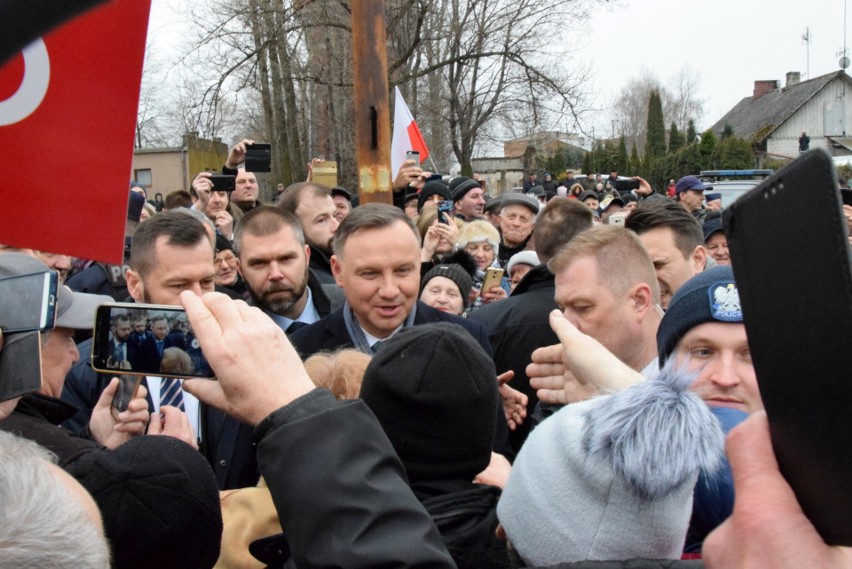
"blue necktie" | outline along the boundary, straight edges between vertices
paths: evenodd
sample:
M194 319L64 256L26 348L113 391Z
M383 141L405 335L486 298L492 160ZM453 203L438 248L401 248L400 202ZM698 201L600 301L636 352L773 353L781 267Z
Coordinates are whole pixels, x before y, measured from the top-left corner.
M184 401L182 395L181 380L177 378L162 378L161 382L160 397L160 406L173 406L178 408L182 411L185 411Z
M162 340L156 342L157 349L160 357L162 357L163 353L163 342Z

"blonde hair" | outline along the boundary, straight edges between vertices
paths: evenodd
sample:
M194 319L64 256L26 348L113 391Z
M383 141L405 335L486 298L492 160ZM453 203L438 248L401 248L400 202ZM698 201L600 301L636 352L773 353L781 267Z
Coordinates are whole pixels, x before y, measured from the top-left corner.
M160 366L160 372L167 374L172 374L187 375L192 373L193 369L193 365L191 359L187 353L177 347L164 348Z
M547 265L551 273L557 274L570 266L576 259L586 256L594 257L598 264L600 280L606 284L615 295L619 296L624 294L638 283L646 283L650 288L655 302L660 303L660 293L653 262L638 237L632 232L623 228L606 225L598 225L584 231L576 236L557 252Z
M357 399L359 396L361 384L366 369L371 359L369 355L354 349L344 349L334 352L321 352L310 357L303 363L309 376L316 386L328 389L339 400L346 400Z

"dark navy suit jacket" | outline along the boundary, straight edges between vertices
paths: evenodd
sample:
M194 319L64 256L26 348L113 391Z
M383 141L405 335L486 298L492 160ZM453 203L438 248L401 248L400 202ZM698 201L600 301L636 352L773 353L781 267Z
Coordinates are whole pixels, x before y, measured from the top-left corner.
M298 331L290 338L294 346L302 357L305 358L321 351L332 351L343 348L353 347L353 342L346 328L341 308L331 313L317 322ZM494 354L488 336L488 331L482 324L440 311L418 301L415 314L414 325L438 322L451 322L464 327L483 348L490 357Z

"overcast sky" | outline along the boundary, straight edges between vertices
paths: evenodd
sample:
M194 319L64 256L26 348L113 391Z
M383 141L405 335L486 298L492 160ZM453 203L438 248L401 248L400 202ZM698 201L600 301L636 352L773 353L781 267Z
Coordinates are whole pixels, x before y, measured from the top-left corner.
M625 0L619 7L594 13L590 29L595 30L578 56L594 64L594 84L602 104L612 101L619 89L620 81L639 75L644 67L661 79L664 85L686 65L697 72L702 96L705 100L705 114L697 125L702 130L710 127L741 99L752 94L754 80L777 79L783 87L787 71L800 71L804 80L808 66L807 48L802 39L806 27L810 28L810 78L839 70L837 52L842 50L844 38L844 0ZM611 130L609 122L597 120Z
M689 66L696 72L705 112L697 124L700 130L708 128L741 99L752 94L753 82L758 79L778 79L783 87L786 71L800 71L805 80L808 68L807 48L802 39L806 27L810 28L810 78L836 71L844 40L844 0L620 0L613 9L602 8L593 13L592 20L580 34L582 47L574 56L593 66L592 87L595 93L594 106L604 108L612 102L623 83L642 74L646 68L667 85L684 67ZM179 5L179 0L153 0L152 16L149 28L149 43L153 42L155 53L162 57L175 49L186 28L177 24L179 20L173 7ZM608 111L603 111L593 119L598 136L607 136L612 129Z

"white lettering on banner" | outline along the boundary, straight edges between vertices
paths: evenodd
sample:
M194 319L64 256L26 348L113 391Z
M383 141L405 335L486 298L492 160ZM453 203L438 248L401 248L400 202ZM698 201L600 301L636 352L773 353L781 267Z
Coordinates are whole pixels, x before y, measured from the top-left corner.
M7 99L0 102L0 126L6 126L22 121L34 112L42 102L47 91L50 78L50 64L48 52L44 42L40 37L21 51L25 68L22 82L17 92Z

